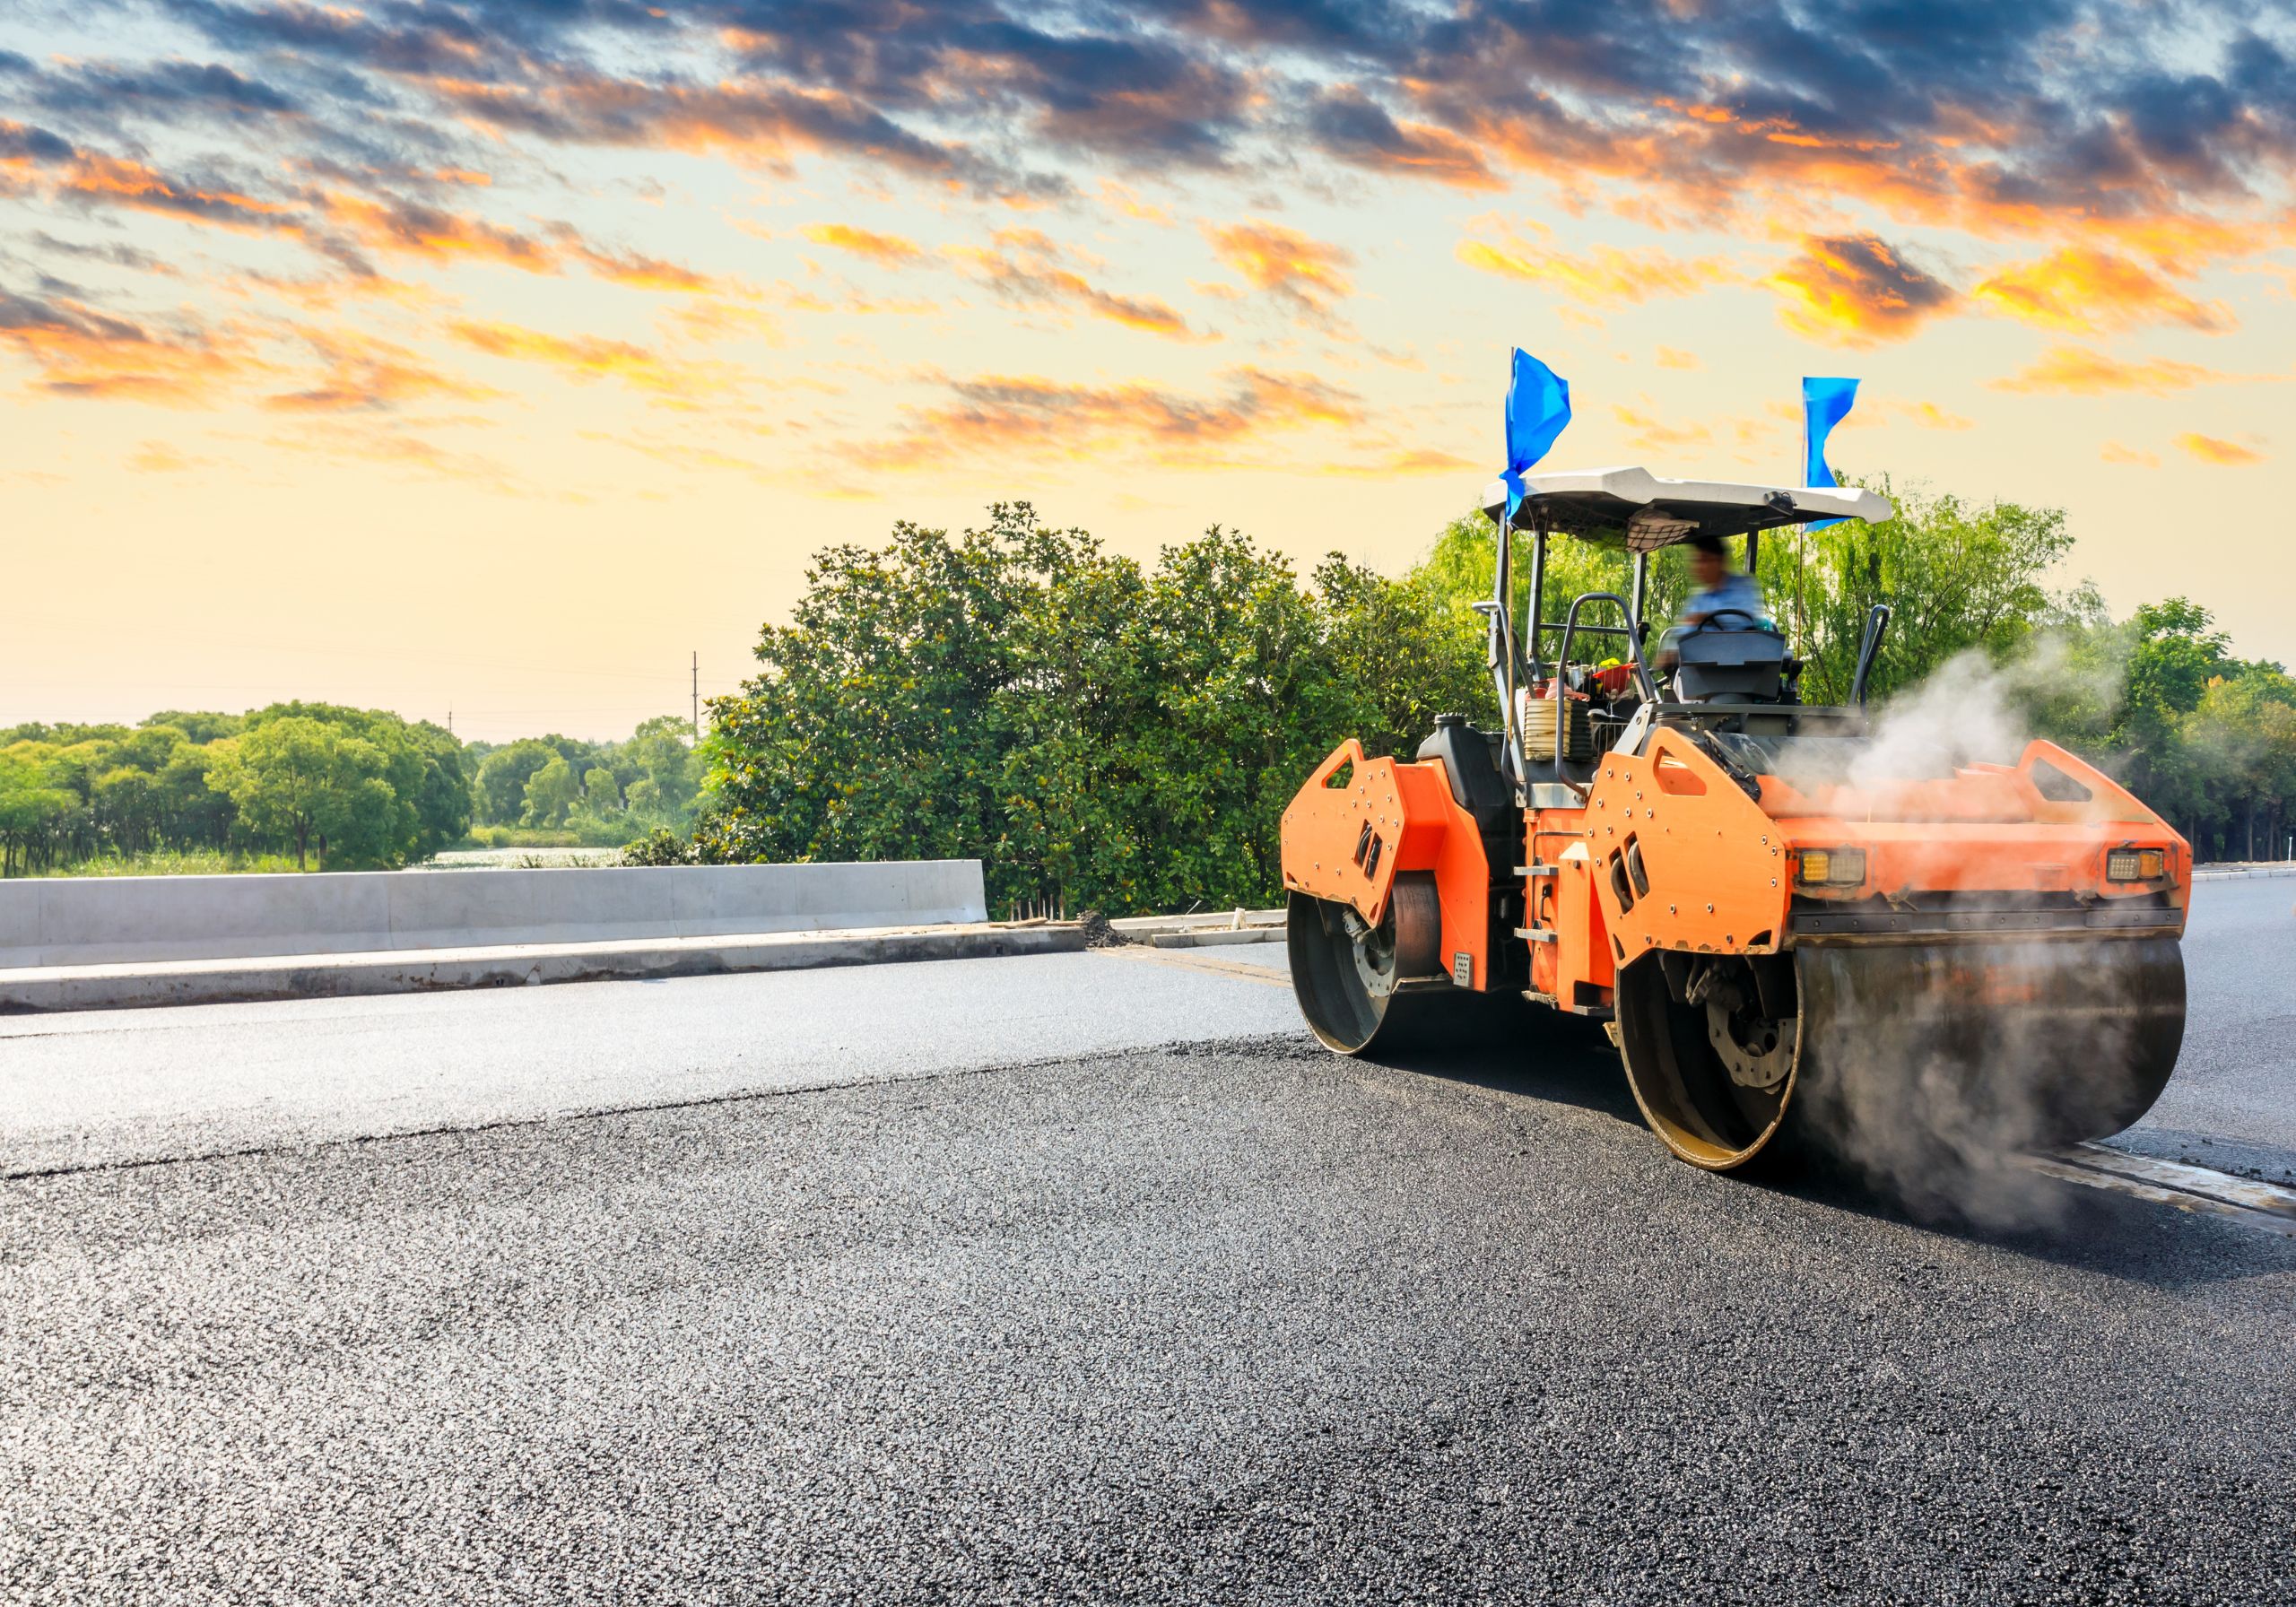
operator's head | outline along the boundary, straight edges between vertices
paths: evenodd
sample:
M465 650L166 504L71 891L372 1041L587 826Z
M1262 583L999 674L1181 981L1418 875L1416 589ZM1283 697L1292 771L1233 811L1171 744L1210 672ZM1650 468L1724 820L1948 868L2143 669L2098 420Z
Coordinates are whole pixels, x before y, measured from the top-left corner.
M1702 534L1692 537L1689 542L1692 572L1700 589L1710 588L1718 584L1727 570L1725 543L1719 536Z

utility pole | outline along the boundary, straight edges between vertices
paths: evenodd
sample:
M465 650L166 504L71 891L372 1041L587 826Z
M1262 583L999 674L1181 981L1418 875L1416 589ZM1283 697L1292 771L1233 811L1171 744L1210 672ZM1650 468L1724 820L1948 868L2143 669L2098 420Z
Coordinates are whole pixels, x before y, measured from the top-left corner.
M699 740L698 651L693 649L691 660L692 689L692 731L695 741Z

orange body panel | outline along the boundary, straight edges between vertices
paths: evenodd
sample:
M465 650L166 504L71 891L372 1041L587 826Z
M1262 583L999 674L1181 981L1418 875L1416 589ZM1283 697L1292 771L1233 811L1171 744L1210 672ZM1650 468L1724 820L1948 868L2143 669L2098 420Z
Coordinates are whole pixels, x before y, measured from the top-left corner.
M1615 981L1614 956L1609 942L1607 919L1596 890L1598 873L1590 847L1581 840L1565 848L1557 863L1555 908L1557 916L1553 986L1546 990L1566 1009L1607 1003Z
M1773 952L1784 945L1793 895L1844 901L1940 892L2074 893L2102 900L2169 891L2181 929L2191 858L2185 841L2124 789L2052 743L2032 743L2017 767L1970 767L1952 779L1900 783L1866 788L1831 787L1808 799L1772 777L1761 777L1760 803L1681 733L1658 729L1641 757L1607 756L1588 798L1587 838L1596 865L1596 888L1621 964L1652 948L1723 953ZM1796 887L1801 849L1862 849L1866 875L1857 883ZM2168 873L2159 881L2114 883L2106 879L2106 856L2115 847L2162 847ZM2090 793L2083 802L2050 801L2035 785L2035 765L2047 765ZM1630 843L1639 849L1648 891L1638 890L1623 862Z
M1653 733L1642 756L1605 755L1588 795L1584 840L1614 964L1624 964L1657 947L1721 952L1771 952L1783 946L1791 876L1779 829L1730 777L1680 733L1662 728ZM1638 885L1630 853L1639 858L1642 874Z
M1405 872L1432 872L1442 910L1441 957L1455 979L1464 972L1475 990L1490 986L1489 911L1492 874L1473 816L1456 803L1441 761L1367 758L1359 742L1351 738L1325 760L1287 808L1282 821L1283 871L1286 888L1348 906L1374 925L1383 917L1396 874Z
M1350 738L1324 760L1287 808L1281 821L1282 856L1285 887L1354 908L1365 921L1376 925L1384 914L1396 873L1405 827L1404 793L1396 777L1393 760L1369 760L1358 740ZM1370 848L1376 839L1379 854L1372 858Z
M1767 777L1763 780L1764 804L1776 814L1788 850L1851 846L1866 850L1867 873L1862 884L1802 889L1807 896L1845 899L1923 890L2072 892L2106 899L2166 892L2179 914L2187 908L2192 864L2188 844L2152 812L2105 775L2051 743L2031 743L2016 767L1969 767L1952 780L1860 789L1833 786L1808 799ZM2114 883L2106 877L2107 855L2126 847L2161 847L2165 853L2164 876L2155 881ZM2036 783L2036 773L2045 769L2088 791L2085 800L2050 799ZM1969 798L1964 812L1942 812L1954 795ZM1981 800L1998 812L1976 813Z

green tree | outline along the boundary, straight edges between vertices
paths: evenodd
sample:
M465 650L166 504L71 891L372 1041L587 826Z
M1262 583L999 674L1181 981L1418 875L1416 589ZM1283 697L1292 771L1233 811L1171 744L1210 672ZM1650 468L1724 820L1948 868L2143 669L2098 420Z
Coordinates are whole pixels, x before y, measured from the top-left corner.
M583 777L582 804L598 814L618 812L623 807L621 792L613 771L602 765L589 769Z
M468 836L474 812L474 779L475 769L462 744L448 730L424 720L407 726L408 739L422 758L422 774L412 799L416 828L412 856L424 858Z
M957 536L903 524L883 551L831 548L818 558L791 624L763 632L759 677L715 706L709 805L697 838L703 853L735 859L980 856L994 900L1051 897L1118 911L1272 898L1278 882L1277 821L1303 774L1344 734L1360 728L1379 743L1415 743L1439 704L1457 699L1474 671L1448 658L1448 630L1433 596L1334 559L1304 587L1286 560L1224 529L1164 550L1152 575L1080 532L1051 530L1017 502L993 507L988 526Z
M1005 734L995 802L999 832L989 851L996 899L1061 897L1123 912L1152 900L1164 848L1152 795L1161 684L1154 659L1153 626L1146 610L1147 584L1136 562L1106 554L1083 531L1055 531L1038 523L1026 505L1000 505L991 517L1024 578L1008 631L1013 646L1010 683L996 699Z
M48 864L53 839L65 821L78 806L78 800L71 791L54 785L42 760L31 751L40 744L25 743L0 751L0 875L15 876Z
M240 737L228 740L208 774L209 786L230 795L248 830L291 841L301 870L316 847L323 870L330 847L352 859L387 860L394 847L389 828L399 804L387 777L389 757L373 744L321 719L285 715L252 726Z
M623 749L632 773L625 786L631 811L659 818L680 815L690 810L700 788L700 775L688 723L681 717L665 715L640 723ZM641 805L637 787L642 784L648 787Z
M996 795L1009 736L996 702L1015 674L1008 625L1022 605L1027 583L1007 535L1028 511L998 507L993 529L957 537L901 522L883 552L845 544L822 551L807 571L807 587L787 626L766 627L756 652L762 670L740 696L713 702L718 807L708 830L713 851L728 859L883 859L987 856L997 838L1001 812Z
M546 763L533 773L525 788L521 820L526 826L550 828L563 825L570 810L580 798L580 786L573 769L564 757L554 752Z
M161 828L161 792L153 773L130 765L119 765L93 778L91 804L98 828L113 846L126 853L137 853L154 845Z
M536 771L559 755L549 743L530 738L516 741L487 754L477 769L475 782L475 813L482 822L497 825L516 824L521 820L526 807L526 788Z
M1144 601L1144 646L1159 677L1156 719L1145 731L1147 802L1158 833L1153 879L1145 884L1155 905L1261 901L1281 886L1278 820L1308 769L1345 732L1335 668L1321 655L1324 620L1287 562L1234 533L1215 527L1194 542L1164 550Z
M1869 609L1879 602L1894 611L1868 686L1876 699L1925 679L1935 667L1972 648L1999 659L2019 650L2049 621L2056 600L2043 582L2073 545L2063 511L1996 501L1981 504L1918 488L1897 488L1885 476L1870 486L1892 499L1896 517L1874 525L1850 519L1813 533L1799 527L1763 535L1758 573L1773 612L1805 664L1803 695L1810 702L1847 701Z
M2187 724L2185 750L2206 756L2207 767L2217 777L2220 804L2214 816L2225 827L2226 848L2247 859L2280 857L2292 801L2296 801L2296 682L2277 664L2244 665L2236 677L2213 679Z
M1493 693L1487 670L1482 615L1468 613L1474 630L1462 630L1457 611L1439 592L1413 581L1396 582L1335 554L1317 568L1313 577L1321 621L1321 651L1337 694L1352 703L1351 725L1372 753L1412 753L1440 712L1465 713L1487 725Z
M356 848L346 839L331 843L330 853L339 859L351 855L361 863L396 864L433 851L466 832L469 820L462 801L468 794L457 743L439 726L412 724L387 711L319 703L293 702L272 705L246 716L248 733L284 718L312 718L366 743L380 756L389 800L370 791L359 802Z
M239 734L245 728L246 716L208 711L170 711L155 713L142 723L146 727L170 726L177 729L191 743L203 745Z
M169 840L179 846L221 848L228 843L237 811L229 795L209 786L208 777L216 755L216 746L187 742L174 750L155 778Z
M2130 647L2126 667L2126 701L2131 712L2163 721L2197 710L2210 685L2233 666L2228 635L2214 628L2210 612L2181 596L2138 607L2129 623Z

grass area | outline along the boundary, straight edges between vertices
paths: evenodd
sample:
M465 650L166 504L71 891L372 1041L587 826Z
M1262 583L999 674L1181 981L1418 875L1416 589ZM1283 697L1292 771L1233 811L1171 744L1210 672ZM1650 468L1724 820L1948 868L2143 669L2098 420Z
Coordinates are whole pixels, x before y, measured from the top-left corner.
M433 866L483 865L536 868L620 864L622 843L587 843L574 831L479 826L461 842L439 853L430 862ZM208 849L155 849L132 855L107 854L30 873L42 877L105 877L295 873L298 869L292 855L267 852L246 853ZM319 869L315 856L307 869Z
M430 870L598 868L618 866L623 862L620 848L573 847L484 849L465 848L446 850L409 868Z
M510 848L562 848L589 846L621 847L621 838L611 845L586 845L578 832L568 829L538 829L481 825L474 826L465 839L444 852Z
M105 855L39 871L34 874L48 877L109 877L240 873L293 873L299 869L292 856L268 853L248 854L211 850L157 849L132 855Z

